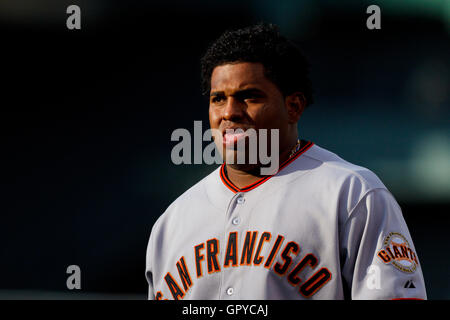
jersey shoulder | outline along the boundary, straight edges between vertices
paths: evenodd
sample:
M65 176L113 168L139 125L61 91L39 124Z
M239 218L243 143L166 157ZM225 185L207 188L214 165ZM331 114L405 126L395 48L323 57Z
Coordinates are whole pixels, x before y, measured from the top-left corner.
M346 180L352 178L357 180L364 186L369 189L378 188L386 188L377 175L367 168L349 162L343 159L334 153L323 148L315 144L311 149L306 152L302 157L309 158L310 161L315 164L314 172L319 175L323 174L325 179L330 180L334 180L338 182L342 179Z
M315 145L302 155L304 161L310 168L310 176L319 186L323 190L329 190L329 196L338 197L341 202L345 200L347 210L351 210L365 195L372 191L380 189L387 191L386 187L376 174L366 168L349 162L343 159L334 153L327 150L317 145Z

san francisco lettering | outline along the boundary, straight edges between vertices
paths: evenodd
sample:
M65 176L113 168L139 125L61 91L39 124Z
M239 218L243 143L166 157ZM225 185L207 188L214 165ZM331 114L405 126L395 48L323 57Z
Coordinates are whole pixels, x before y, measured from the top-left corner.
M163 279L173 299L178 300L183 299L194 283L194 280L214 273L221 272L223 268L238 268L243 266L260 267L274 272L294 287L298 287L299 294L306 298L311 297L332 279L331 271L324 267L315 270L319 263L319 259L312 253L306 253L300 257L300 245L293 241L285 241L285 237L281 235L274 237L267 230L258 235L258 231L246 231L242 245L238 243L239 236L237 232L230 232L226 238L227 242L223 256L223 262L219 257L219 250L220 246L219 239L213 238L193 246L193 255L195 270L189 270L184 256L180 257L176 264L176 274L166 273ZM159 290L155 296L156 300L168 299ZM302 274L311 273L311 269L313 273L309 277L299 276ZM302 259L294 265L294 260L298 256Z

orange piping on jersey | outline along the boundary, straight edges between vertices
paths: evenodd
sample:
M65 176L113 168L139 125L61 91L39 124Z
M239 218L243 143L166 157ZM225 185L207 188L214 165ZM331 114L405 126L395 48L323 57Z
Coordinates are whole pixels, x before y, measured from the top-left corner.
M239 188L232 183L228 178L225 172L225 163L221 165L220 173L220 177L225 186L235 193L240 192L247 192L257 187L268 180L276 174L266 176L255 182L242 188ZM279 168L277 172L279 172L288 165L295 160L302 154L313 146L314 144L313 142L302 140L302 143L305 143L295 154L284 162Z
M236 193L240 191L239 188L238 188L231 183L226 176L226 175L224 172L224 163L221 167L220 172L220 177L225 186L229 188L232 192Z

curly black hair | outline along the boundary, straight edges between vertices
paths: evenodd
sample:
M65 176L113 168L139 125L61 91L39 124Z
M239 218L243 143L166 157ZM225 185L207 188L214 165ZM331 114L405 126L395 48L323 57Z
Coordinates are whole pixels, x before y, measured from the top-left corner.
M299 48L292 42L280 34L279 29L276 25L272 24L261 23L241 29L226 31L216 40L212 44L201 59L201 67L202 91L204 95L208 95L210 91L211 77L214 68L223 64L241 62L260 62L264 67L265 76L273 82L280 90L285 97L295 92L302 92L306 100L306 104L309 105L313 103L312 86L309 76L309 64Z

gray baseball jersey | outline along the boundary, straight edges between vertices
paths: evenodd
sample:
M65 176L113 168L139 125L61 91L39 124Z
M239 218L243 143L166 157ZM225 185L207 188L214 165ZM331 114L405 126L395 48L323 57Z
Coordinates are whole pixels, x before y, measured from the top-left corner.
M149 286L149 299L406 299L427 299L420 263L400 208L392 195L374 173L365 168L347 162L330 152L310 142L302 140L300 149L281 166L277 174L265 177L244 188L238 188L228 179L224 164L192 187L171 204L153 226L148 245L146 260L146 276Z

